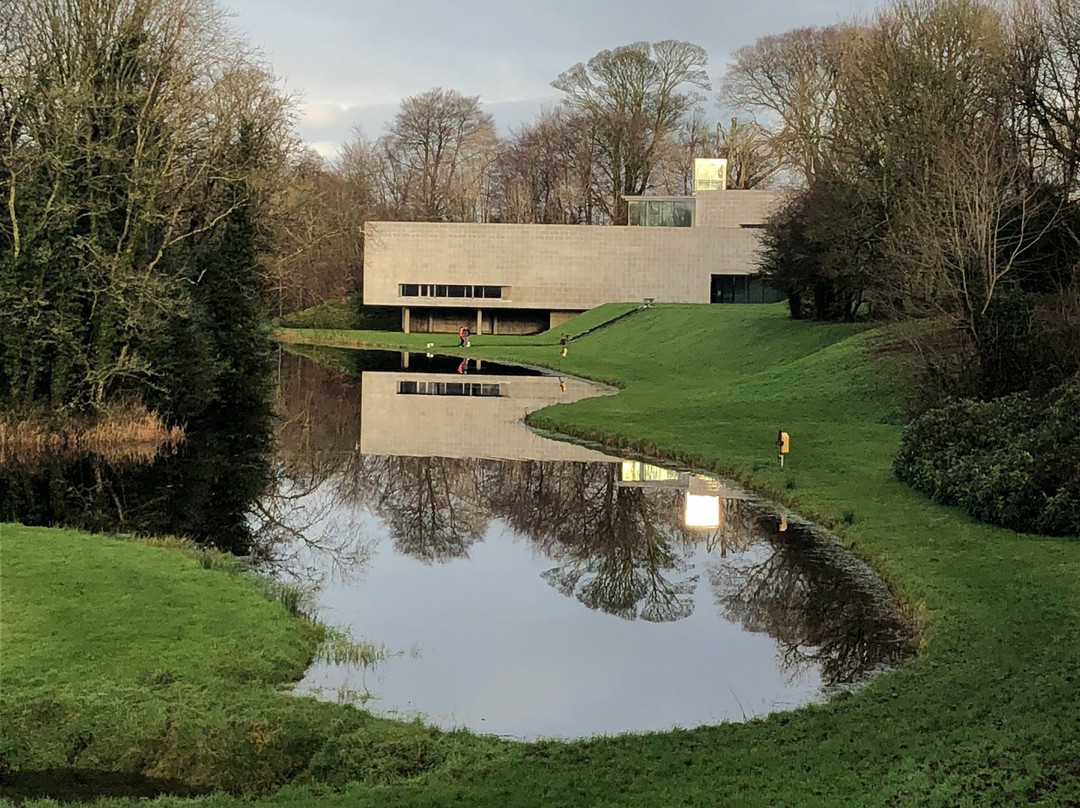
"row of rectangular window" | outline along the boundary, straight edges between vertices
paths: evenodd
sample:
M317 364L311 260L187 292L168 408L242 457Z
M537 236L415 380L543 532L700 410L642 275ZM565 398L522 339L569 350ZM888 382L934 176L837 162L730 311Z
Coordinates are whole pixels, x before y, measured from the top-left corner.
M399 294L403 297L440 297L497 299L502 297L502 286L478 285L424 284L399 284Z
M492 397L502 396L500 384L480 383L399 381L398 388L398 394L419 395L473 396Z

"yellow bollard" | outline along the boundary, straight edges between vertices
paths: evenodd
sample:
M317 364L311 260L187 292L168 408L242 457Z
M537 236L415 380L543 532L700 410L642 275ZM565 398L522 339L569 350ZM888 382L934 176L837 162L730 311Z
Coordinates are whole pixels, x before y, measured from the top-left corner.
M778 454L778 458L782 469L784 465L784 456L790 452L790 442L789 433L780 430L776 443Z

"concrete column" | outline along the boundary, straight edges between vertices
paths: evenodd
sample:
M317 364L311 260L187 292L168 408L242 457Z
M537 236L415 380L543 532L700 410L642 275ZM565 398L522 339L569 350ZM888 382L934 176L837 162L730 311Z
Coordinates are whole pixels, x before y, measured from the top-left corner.
M409 307L403 307L402 312L402 327L404 333L410 333L410 311Z
M476 315L476 325L475 334L480 335L482 332L482 309L478 307Z
M409 368L410 355L407 351L402 353L402 366L404 370Z

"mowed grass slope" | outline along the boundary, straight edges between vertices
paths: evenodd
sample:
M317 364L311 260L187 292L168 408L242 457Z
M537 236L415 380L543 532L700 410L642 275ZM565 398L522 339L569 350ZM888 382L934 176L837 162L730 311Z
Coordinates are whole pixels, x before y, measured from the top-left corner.
M127 541L63 530L0 524L0 796L28 797L21 773L38 774L33 784L56 781L58 797L81 797L77 773L109 772L150 777L198 789L222 788L238 792L264 792L297 777L312 782L390 782L410 777L441 761L455 744L452 737L421 726L376 719L358 710L290 695L292 683L301 678L325 630L285 607L287 590L250 574L233 558L172 539L157 543ZM486 744L473 742L470 747L483 752Z
M572 345L563 359L557 345L472 344L474 355L548 365L571 373L618 382L620 393L541 411L529 420L584 438L726 472L777 496L828 525L889 579L923 628L919 658L862 689L822 704L742 724L571 743L497 744L463 735L433 764L383 785L350 784L337 791L295 784L261 800L266 805L483 805L489 806L844 805L1080 805L1080 542L1023 535L974 523L958 511L934 505L896 481L889 470L899 437L894 373L872 357L880 335L856 326L825 326L789 322L783 307L661 306L632 316ZM788 469L778 469L773 442L779 428L792 434ZM371 726L369 747L354 746L340 754L369 755L386 727ZM219 795L205 805L251 804ZM168 797L160 805L185 804Z

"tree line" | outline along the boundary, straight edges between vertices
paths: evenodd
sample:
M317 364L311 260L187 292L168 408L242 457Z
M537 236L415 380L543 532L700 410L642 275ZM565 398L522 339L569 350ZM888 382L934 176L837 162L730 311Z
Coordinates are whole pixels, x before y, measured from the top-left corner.
M293 107L256 51L228 30L222 11L207 0L29 0L0 6L0 261L0 401L7 412L76 415L101 411L117 400L134 400L181 422L198 416L211 401L225 407L262 402L269 352L259 291L265 212L289 150Z
M0 322L0 403L6 412L72 415L101 412L118 400L134 400L183 422L209 400L225 402L247 387L238 380L266 363L266 314L278 316L360 290L363 254L362 225L367 219L617 224L627 219L623 194L689 191L694 156L730 154L733 182L748 188L767 180L777 167L761 128L751 123L714 128L705 122L700 103L709 85L706 51L685 41L639 42L605 51L554 78L565 102L503 138L477 97L438 87L403 100L398 113L379 138L356 137L342 146L340 158L327 163L292 134L297 100L285 94L260 53L232 31L214 0L29 0L0 8Z
M890 349L906 359L911 424L905 429L894 469L898 477L939 502L959 505L977 518L1019 530L1071 536L1080 522L1080 412L1075 408L1080 352L1080 6L1070 0L1020 0L1008 5L966 0L897 0L866 22L795 31L762 40L737 52L722 91L734 107L769 119L782 147L784 169L797 179L797 189L765 228L761 275L787 293L792 316L832 321L868 317L902 324Z

